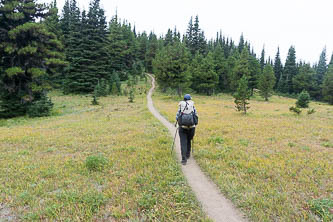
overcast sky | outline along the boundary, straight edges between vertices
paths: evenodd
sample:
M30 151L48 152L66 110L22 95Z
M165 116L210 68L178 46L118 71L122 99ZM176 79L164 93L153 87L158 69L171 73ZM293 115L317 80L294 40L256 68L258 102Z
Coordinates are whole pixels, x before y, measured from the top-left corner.
M326 45L327 52L327 60L329 63L333 50L333 0L162 0L101 0L101 5L105 10L109 21L117 9L120 19L125 19L136 27L137 32L147 31L146 32L154 31L158 35L165 34L169 28L174 29L175 25L182 34L186 32L187 26L191 16L199 15L199 26L205 33L206 39L215 38L218 31L222 30L223 35L230 37L238 44L241 33L243 33L245 39L250 42L258 56L259 56L264 45L267 57L270 56L274 58L279 45L282 59L284 64L290 45L295 45L297 60L303 60L312 64L318 61L321 52ZM90 0L77 0L81 9L88 9ZM57 0L61 12L65 0ZM51 0L45 0L45 2L51 2Z

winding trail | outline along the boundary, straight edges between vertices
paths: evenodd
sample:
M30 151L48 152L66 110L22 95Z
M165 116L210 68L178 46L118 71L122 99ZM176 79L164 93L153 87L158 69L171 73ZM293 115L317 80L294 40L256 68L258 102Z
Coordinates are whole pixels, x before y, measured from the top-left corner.
M203 209L210 219L220 222L230 222L247 221L242 213L237 209L233 205L230 200L226 199L220 192L218 188L201 170L194 159L191 157L185 166L182 166L182 171L200 203L202 204ZM152 99L151 97L155 88L155 80L153 76L148 74L152 79L152 87L149 92L147 96L148 103L148 107L151 113L161 122L167 127L173 138L176 132L176 127L165 119L164 117L160 115L158 111L154 108ZM175 142L177 157L179 161L181 160L179 135L177 134L176 140Z

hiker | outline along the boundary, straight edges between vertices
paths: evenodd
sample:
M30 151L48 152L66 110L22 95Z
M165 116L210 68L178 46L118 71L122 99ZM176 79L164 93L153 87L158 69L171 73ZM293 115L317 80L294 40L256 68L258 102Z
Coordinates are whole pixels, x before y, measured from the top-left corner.
M194 106L194 102L191 100L191 96L187 93L184 97L184 101L179 102L179 108L176 117L179 127L179 132L181 147L181 153L182 159L181 163L186 166L187 161L190 157L191 151L191 139L192 141L195 133L195 128L198 123L198 116L196 110Z

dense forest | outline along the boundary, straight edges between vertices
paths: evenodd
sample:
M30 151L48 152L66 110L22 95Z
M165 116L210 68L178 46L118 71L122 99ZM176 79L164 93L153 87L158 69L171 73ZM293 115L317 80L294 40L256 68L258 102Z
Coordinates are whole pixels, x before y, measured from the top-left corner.
M60 14L56 1L48 5L39 3L35 0L0 0L0 117L7 118L24 115L35 116L48 115L53 105L46 93L55 88L61 90L66 94L92 94L99 90L101 95L113 94L118 95L123 94L121 85L125 80L129 86L133 79L144 78L144 72L154 73L161 89L166 92L182 94L189 91L209 95L222 92L233 93L241 86L248 86L252 95L256 88L266 100L273 93L289 96L297 95L306 90L313 99L333 103L333 54L329 57L324 47L317 64L312 64L296 59L296 50L294 46L290 46L285 63L280 60L280 53L278 48L275 58L266 57L264 48L260 55L256 55L250 43L241 35L238 43L218 32L215 38L208 40L199 25L199 17L190 18L186 32L183 36L176 28L167 30L165 36L158 36L152 32L137 33L135 27L115 15L107 22L104 9L100 5L100 0L91 0L88 11L80 10L76 0L67 0Z

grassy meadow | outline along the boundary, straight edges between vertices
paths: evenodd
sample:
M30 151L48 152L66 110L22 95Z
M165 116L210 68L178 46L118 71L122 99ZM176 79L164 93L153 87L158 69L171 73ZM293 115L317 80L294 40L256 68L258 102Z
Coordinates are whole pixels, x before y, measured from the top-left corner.
M83 96L65 96L54 91L51 95L55 106L53 116L49 117L32 119L24 118L18 118L7 120L0 120L0 212L7 212L7 218L1 214L0 221L5 221L10 218L14 221L208 221L181 173L181 169L174 156L170 155L170 150L172 139L169 133L150 113L146 107L146 98L144 94L136 95L135 103L129 103L127 97L106 97L99 100L100 106L91 106L92 98Z
M194 156L199 165L219 187L222 192L247 214L252 221L333 221L333 106L311 102L310 107L315 109L315 113L308 115L305 109L299 117L289 111L289 107L295 104L295 100L274 96L267 103L259 97L250 100L250 109L247 115L236 112L232 97L228 95L221 95L210 97L193 95L193 99L199 115L199 123L194 142ZM174 122L180 98L157 93L153 97L155 106L170 122Z

